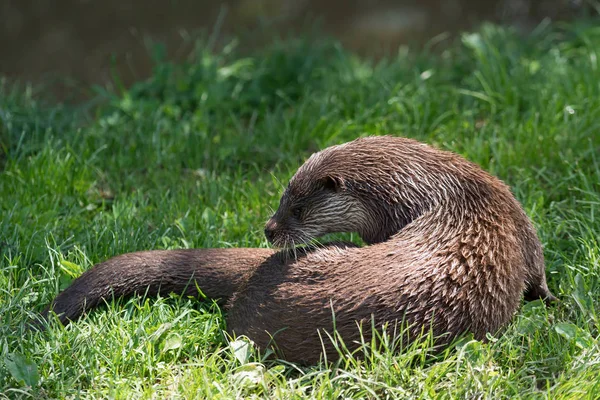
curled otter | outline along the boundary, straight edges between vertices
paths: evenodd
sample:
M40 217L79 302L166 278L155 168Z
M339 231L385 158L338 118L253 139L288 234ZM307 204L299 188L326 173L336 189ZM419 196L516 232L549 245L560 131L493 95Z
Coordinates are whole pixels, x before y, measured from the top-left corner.
M267 249L207 249L140 252L118 256L91 268L57 297L44 312L55 311L65 324L110 296L126 296L136 293L194 292L197 286L209 297L222 299L228 308L227 329L233 333L248 335L261 349L271 346L273 337L279 357L305 364L318 363L324 348L330 358L337 356L331 344L323 343L320 331L332 331L334 326L347 345L360 341L357 323L374 321L376 326L402 321L408 325L410 338L429 328L444 344L466 331L481 339L506 325L518 308L522 294L528 300L540 298L550 301L555 299L547 287L542 249L533 226L507 186L478 167L453 153L439 150L410 139L385 136L364 138L316 152L300 167L285 190L277 210L264 227L268 241L279 247L293 247L332 232L357 232L368 245L363 247L340 243L275 251Z

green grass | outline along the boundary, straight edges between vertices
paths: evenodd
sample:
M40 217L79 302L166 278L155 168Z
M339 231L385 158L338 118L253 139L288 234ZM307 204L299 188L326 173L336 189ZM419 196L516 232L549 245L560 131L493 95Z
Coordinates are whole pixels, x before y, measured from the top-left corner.
M200 45L185 64L157 63L152 78L116 92L97 91L101 107L41 104L32 89L0 82L0 397L68 398L305 398L598 398L600 394L600 63L600 27L582 21L568 25L542 26L524 39L508 29L489 26L463 36L444 51L405 50L376 63L360 59L331 41L287 40L244 56L233 44L215 54ZM65 329L56 325L44 334L27 330L27 322L79 273L105 258L135 250L192 247L264 247L263 224L277 204L282 186L312 151L364 135L391 133L412 137L461 154L507 182L536 225L544 245L550 289L562 299L557 307L547 308L538 302L525 304L505 332L486 343L467 340L434 359L423 357L427 342L393 354L393 342L371 350L366 358L343 357L338 364L302 368L279 361L265 361L261 354L234 351L223 332L224 312L210 302L178 297L116 301Z

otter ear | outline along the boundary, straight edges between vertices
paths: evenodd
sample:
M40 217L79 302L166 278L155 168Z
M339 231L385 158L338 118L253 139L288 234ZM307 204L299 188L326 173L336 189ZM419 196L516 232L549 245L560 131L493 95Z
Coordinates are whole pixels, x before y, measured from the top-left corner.
M336 192L340 190L342 188L343 184L343 180L344 179L335 177L329 176L327 176L321 179L321 183L324 189L329 190Z

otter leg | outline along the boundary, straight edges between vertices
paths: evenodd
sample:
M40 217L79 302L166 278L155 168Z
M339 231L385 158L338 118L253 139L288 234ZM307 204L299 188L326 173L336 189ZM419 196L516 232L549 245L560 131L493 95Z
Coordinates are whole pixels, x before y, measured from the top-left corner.
M542 280L533 284L528 284L528 285L524 294L524 299L527 301L532 301L540 299L544 300L547 305L559 301L550 291L548 287L545 279Z

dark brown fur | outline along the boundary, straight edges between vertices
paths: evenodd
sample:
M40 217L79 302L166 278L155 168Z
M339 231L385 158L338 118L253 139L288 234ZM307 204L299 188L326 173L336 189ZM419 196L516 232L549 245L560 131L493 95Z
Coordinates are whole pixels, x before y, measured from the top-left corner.
M546 284L542 250L534 228L506 185L458 155L438 150L409 139L386 137L372 137L329 148L312 156L296 173L282 197L279 208L267 224L265 231L270 241L281 246L293 246L330 232L357 231L369 245L361 248L340 244L329 244L318 248L286 250L278 253L267 249L224 249L153 251L118 256L92 268L58 296L50 307L66 323L110 296L124 296L149 290L150 294L174 291L196 294L196 285L209 297L228 300L228 330L249 336L262 348L268 346L273 334L280 356L292 361L315 364L323 352L318 330L332 332L334 311L336 329L348 345L358 339L357 322L374 320L377 326L402 321L412 326L412 335L430 327L436 336L445 335L444 342L464 332L472 332L478 340L506 325L518 308L522 294L528 299L554 299Z

